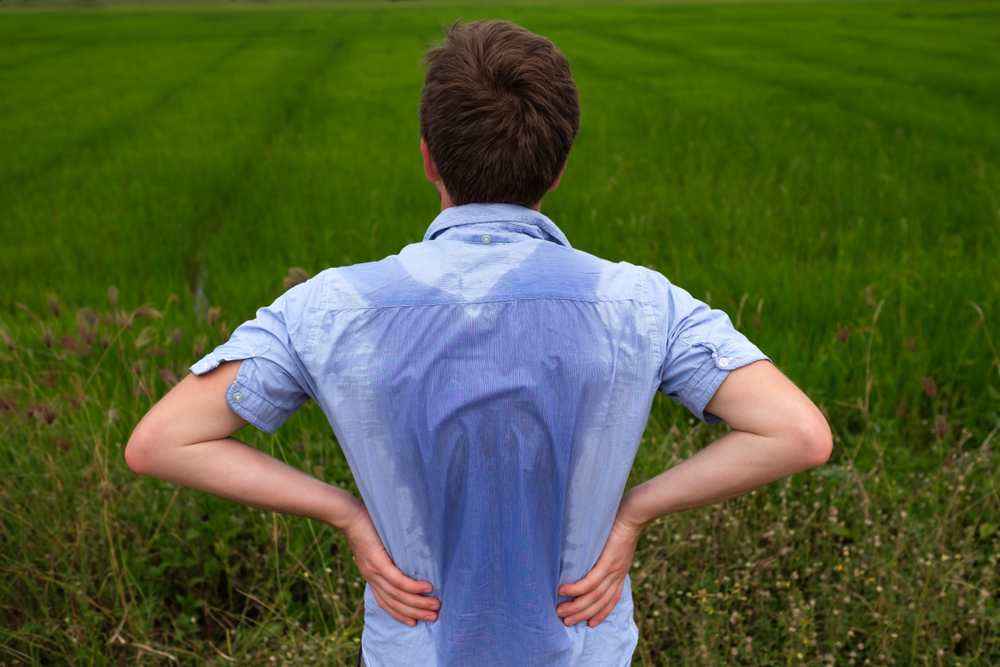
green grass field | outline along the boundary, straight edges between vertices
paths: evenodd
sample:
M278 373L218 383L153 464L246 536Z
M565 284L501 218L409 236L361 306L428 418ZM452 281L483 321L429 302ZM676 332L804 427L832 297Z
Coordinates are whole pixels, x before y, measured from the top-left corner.
M640 639L635 665L1000 665L1000 458L1000 98L1000 3L877 3L469 5L371 2L350 5L150 7L56 11L0 10L0 621L0 665L353 664L361 629L359 576L335 531L319 523L257 511L129 473L121 452L135 422L196 357L280 293L289 266L308 271L381 258L420 238L437 211L437 197L421 172L417 118L422 52L454 19L508 18L549 37L567 53L581 90L583 125L562 184L542 208L579 248L612 260L650 265L729 316L822 407L834 428L835 452L829 464L733 501L661 520L643 539L632 574ZM331 481L353 489L349 471L319 410L309 405L273 438L247 429L245 440ZM657 401L632 477L641 482L719 435L665 399Z

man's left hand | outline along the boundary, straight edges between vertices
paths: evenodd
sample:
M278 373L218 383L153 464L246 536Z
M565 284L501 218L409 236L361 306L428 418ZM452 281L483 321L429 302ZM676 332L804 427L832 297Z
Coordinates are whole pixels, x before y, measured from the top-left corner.
M363 577L371 587L378 605L395 619L411 627L415 626L418 620L433 622L437 620L437 611L440 607L440 600L425 595L433 591L433 586L428 581L417 581L406 576L393 563L380 538L366 508L362 505L359 509L358 519L342 530L354 554L357 565Z

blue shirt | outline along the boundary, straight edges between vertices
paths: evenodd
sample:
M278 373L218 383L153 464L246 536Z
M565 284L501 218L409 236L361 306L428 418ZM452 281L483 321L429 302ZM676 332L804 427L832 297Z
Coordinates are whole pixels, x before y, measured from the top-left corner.
M441 604L438 621L408 627L389 617L366 589L363 648L369 667L428 666L615 666L629 664L638 639L628 581L613 613L600 625L565 627L556 614L559 585L583 578L599 557L608 535L657 390L686 405L700 420L719 421L704 408L729 371L764 357L720 312L695 299L654 271L624 263L614 264L572 248L563 233L543 214L514 205L470 205L445 209L418 242L381 261L327 270L289 291L236 330L229 340L191 368L200 375L226 360L244 360L226 398L235 412L262 430L272 433L311 397L323 409L344 452L375 525L395 564L409 577L430 581Z

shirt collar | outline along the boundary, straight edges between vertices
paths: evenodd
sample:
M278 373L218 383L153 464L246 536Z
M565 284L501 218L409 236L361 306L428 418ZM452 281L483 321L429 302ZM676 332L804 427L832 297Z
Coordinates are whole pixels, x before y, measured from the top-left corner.
M446 230L458 226L485 223L503 223L511 225L515 231L537 238L554 242L569 248L571 246L567 238L551 220L542 214L526 207L510 204L470 204L450 207L441 212L429 227L424 237L424 241L431 241Z

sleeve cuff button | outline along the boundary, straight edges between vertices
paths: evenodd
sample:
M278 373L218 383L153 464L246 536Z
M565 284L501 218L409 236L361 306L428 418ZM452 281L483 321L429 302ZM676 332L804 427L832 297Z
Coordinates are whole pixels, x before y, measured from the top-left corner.
M235 392L232 397L232 400L237 403L243 402L242 401L244 397L242 393L240 392Z
M721 357L718 361L718 365L722 368L724 368L728 367L730 361L728 357Z

